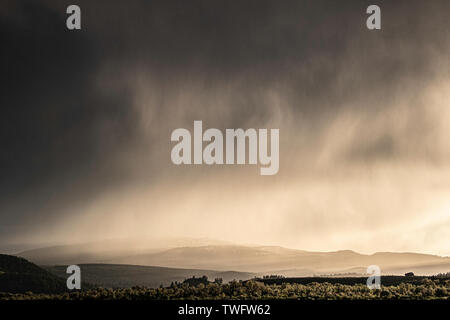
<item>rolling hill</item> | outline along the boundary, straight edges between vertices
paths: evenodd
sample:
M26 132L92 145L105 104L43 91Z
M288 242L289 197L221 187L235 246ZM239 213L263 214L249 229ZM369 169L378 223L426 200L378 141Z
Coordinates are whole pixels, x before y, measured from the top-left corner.
M67 289L65 280L53 274L22 258L13 256L0 254L0 292L19 293L29 292L38 293L59 293L63 292Z
M96 286L111 288L127 288L135 286L157 287L161 285L167 286L176 281L180 282L193 276L198 277L205 275L211 280L217 278L221 278L226 282L233 280L247 280L254 277L256 274L242 272L226 271L226 272L210 270L171 268L147 266L125 265L103 264L80 264L82 279L87 282ZM45 269L57 276L65 277L66 266L46 266Z

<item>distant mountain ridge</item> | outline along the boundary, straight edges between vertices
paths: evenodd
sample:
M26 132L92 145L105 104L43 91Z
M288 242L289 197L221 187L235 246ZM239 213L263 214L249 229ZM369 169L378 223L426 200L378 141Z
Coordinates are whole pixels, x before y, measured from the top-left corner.
M209 241L191 242L195 245L167 247L171 245L152 244L138 249L131 247L127 250L126 245L102 248L100 244L96 247L86 245L51 247L25 251L18 255L26 258L40 265L53 265L91 263L124 264L133 265L226 271L230 270L253 273L277 273L289 276L311 276L321 274L344 273L350 270L357 270L363 272L370 265L379 265L383 274L401 274L411 271L419 274L428 275L450 271L450 257L442 257L428 254L408 253L378 252L370 255L362 254L349 250L345 250L330 252L317 252L291 249L278 246L263 246L241 245Z
M401 275L405 269L423 273L436 273L450 270L450 259L432 255L409 253L377 253L370 255L365 255L350 251L324 252L312 252L274 247L217 246L203 246L201 247L186 247L170 249L165 251L144 255L130 256L114 260L117 263L129 263L141 265L161 265L173 267L198 268L203 268L220 270L233 269L233 270L264 273L273 272L283 273L285 269L297 270L297 276L306 276L321 273L331 273L357 267L364 269L368 266L374 264L379 266L383 272L394 272Z
M231 244L229 242L204 238L195 239L189 238L145 238L114 239L70 245L64 245L48 246L40 248L25 250L14 254L23 257L40 265L69 264L73 264L106 263L118 257L153 253L177 247L188 246L221 245Z

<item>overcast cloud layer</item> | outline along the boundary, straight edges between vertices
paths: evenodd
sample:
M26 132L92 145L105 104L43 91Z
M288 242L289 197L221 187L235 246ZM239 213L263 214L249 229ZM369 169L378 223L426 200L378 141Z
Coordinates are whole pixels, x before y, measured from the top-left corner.
M370 2L360 1L102 1L77 1L82 11L82 31L67 31L65 10L71 1L3 1L0 7L0 93L0 141L3 151L0 160L0 241L4 243L67 243L141 235L209 237L248 243L275 244L310 250L413 251L450 255L450 62L449 1L377 1L382 9L382 31L367 31L365 11ZM170 160L170 133L181 126L192 130L193 120L203 120L203 128L280 128L280 172L274 176L260 176L257 166L174 166Z

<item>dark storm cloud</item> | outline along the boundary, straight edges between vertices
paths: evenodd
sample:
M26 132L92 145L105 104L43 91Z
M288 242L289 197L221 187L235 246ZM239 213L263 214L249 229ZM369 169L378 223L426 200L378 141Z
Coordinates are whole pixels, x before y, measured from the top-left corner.
M204 77L214 81L227 82L240 75L253 81L253 86L280 84L290 90L294 100L299 97L316 99L322 108L325 99L340 99L366 91L370 87L376 90L395 90L406 80L420 76L419 82L432 72L431 50L447 50L445 39L449 32L445 22L447 18L444 1L429 4L422 1L380 1L383 11L383 27L390 31L368 32L365 26L367 1L215 1L195 0L191 1L134 1L130 4L123 2L95 2L96 10L87 11L87 27L98 33L98 40L110 58L115 59L119 64L145 66L149 67L165 83L187 74L192 77ZM346 68L353 77L352 67L358 68L359 76L352 81L345 81L346 87L338 86L339 79Z
M393 137L387 134L386 135L378 137L370 143L358 144L358 141L356 139L354 147L350 150L349 159L369 161L373 161L375 159L384 159L388 158L392 156L395 150L395 143Z
M271 115L271 106L264 105L263 93L275 88L297 115L310 119L317 125L324 125L342 108L364 109L370 112L383 112L385 106L379 102L393 97L400 91L419 92L435 74L434 54L444 54L448 50L447 3L441 0L431 4L420 1L380 1L383 11L383 31L370 33L365 27L367 1L195 1L148 1L79 3L85 8L86 26L97 37L96 41L106 54L104 58L111 61L117 70L143 70L157 79L155 91L168 95L175 89L200 79L206 90L219 89L238 82L242 84L240 92L236 93L230 109L231 125L242 125L255 116L263 122ZM191 110L192 116L202 116L206 111L200 108Z
M217 99L229 102L226 119L214 115L220 104L205 106L201 96L184 115L187 123L196 118L208 120L208 126L239 127L250 121L257 127L271 119L273 107L265 99L265 93L275 89L282 98L285 107L301 124L310 126L311 136L318 135L341 110L363 110L375 114L384 112L387 105L401 92L419 92L436 73L435 57L448 51L448 1L377 1L382 8L382 30L371 32L365 28L367 1L213 1L209 0L145 1L89 1L76 1L82 10L82 30L70 32L65 28L65 9L73 1L7 1L0 11L1 53L0 91L1 109L0 210L4 224L20 224L27 218L61 214L63 208L95 197L111 187L120 186L128 177L115 162L117 154L139 141L141 115L136 108L131 74L146 74L153 80L147 90L158 99L151 114L162 129L144 142L168 142L170 130L180 125L170 123L170 115L178 113L170 103L177 92L198 86L200 92L217 93ZM366 140L355 139L346 154L347 159L393 158L398 152L400 142L388 132ZM147 165L149 171L157 171L170 163ZM242 87L226 92L225 88L237 83ZM152 151L154 144L145 144L141 147Z
M9 224L6 216L27 215L42 211L49 213L56 211L55 202L76 201L80 194L88 194L100 184L106 185L118 172L103 172L103 168L108 166L108 155L132 134L131 120L133 116L127 92L116 92L109 96L102 95L92 85L101 57L91 38L85 32L71 33L65 29L65 14L60 14L37 2L20 2L10 6L0 22L1 41L2 45L1 56L0 88L1 92L0 142L2 147L0 162L0 199L3 224ZM9 207L10 203L16 203L16 210Z

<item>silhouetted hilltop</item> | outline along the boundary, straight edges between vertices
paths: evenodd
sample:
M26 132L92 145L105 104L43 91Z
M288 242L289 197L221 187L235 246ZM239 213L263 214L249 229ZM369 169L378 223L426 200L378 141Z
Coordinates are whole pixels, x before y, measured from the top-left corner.
M29 292L38 293L60 293L66 291L66 284L64 279L58 277L47 271L28 261L23 258L9 255L0 254L0 292L19 293Z

